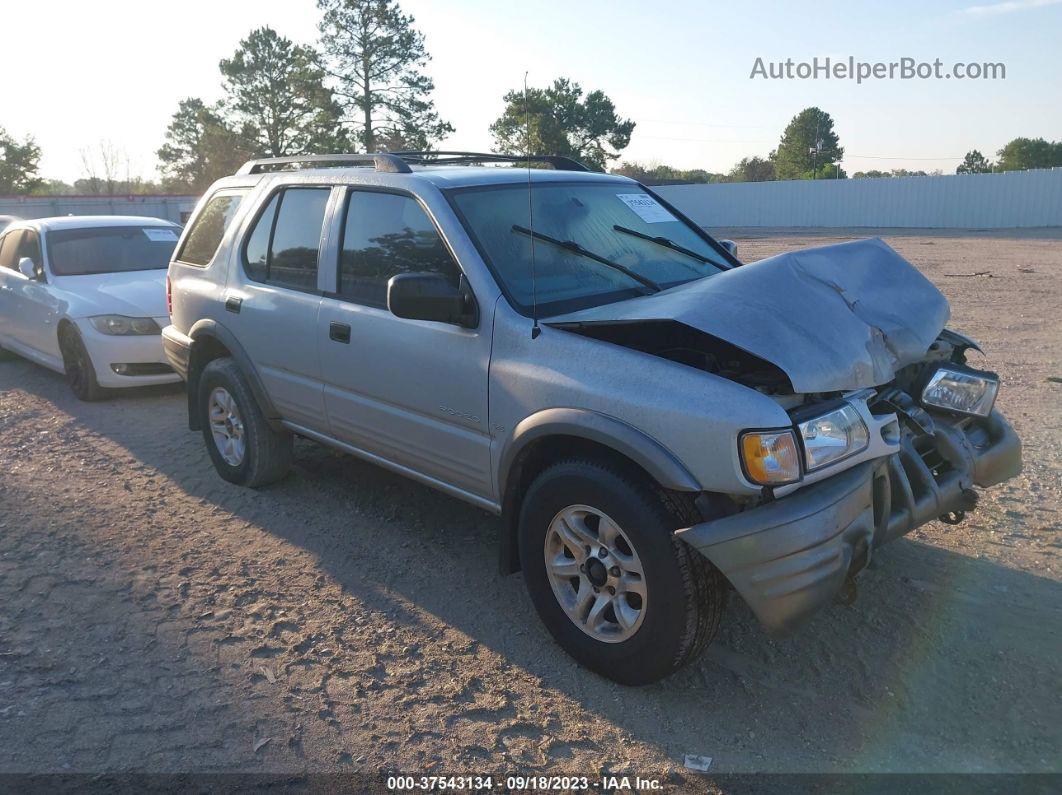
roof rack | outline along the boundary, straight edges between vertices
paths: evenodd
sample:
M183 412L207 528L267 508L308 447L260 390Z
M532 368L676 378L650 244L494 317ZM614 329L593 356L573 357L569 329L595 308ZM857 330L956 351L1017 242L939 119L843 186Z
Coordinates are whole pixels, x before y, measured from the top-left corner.
M401 151L392 153L304 155L257 159L246 162L236 173L240 175L257 174L276 171L321 167L340 167L350 165L372 165L377 172L394 173L411 173L410 165L447 165L489 163L545 163L557 170L588 172L590 168L568 157L549 155L512 155L456 151Z
M421 165L446 165L484 163L515 163L538 162L545 163L557 170L586 172L590 170L584 165L568 157L552 155L516 155L459 151L439 151L399 151L391 153L406 162Z
M409 165L400 158L392 154L384 153L374 154L349 154L305 155L257 159L247 162L237 171L237 175L257 174L265 172L305 168L372 164L377 172L396 173L411 173Z

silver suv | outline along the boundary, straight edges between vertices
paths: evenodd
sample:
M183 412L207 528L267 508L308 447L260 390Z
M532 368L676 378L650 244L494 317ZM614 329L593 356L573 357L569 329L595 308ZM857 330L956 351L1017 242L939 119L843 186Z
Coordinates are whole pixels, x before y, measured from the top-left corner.
M769 629L785 628L834 599L853 595L852 577L866 566L878 546L936 518L957 523L977 502L974 485L991 486L1020 472L1020 442L994 405L999 379L965 363L975 342L945 328L949 304L927 279L879 239L804 250L747 265L653 192L630 179L590 172L571 160L439 152L307 157L255 161L214 185L199 204L169 266L170 324L162 333L168 359L187 382L190 428L200 430L221 477L253 488L278 480L290 469L294 434L332 445L500 515L500 565L505 573L521 570L540 617L558 642L581 663L621 683L638 684L660 679L696 657L717 630L728 590L734 589Z

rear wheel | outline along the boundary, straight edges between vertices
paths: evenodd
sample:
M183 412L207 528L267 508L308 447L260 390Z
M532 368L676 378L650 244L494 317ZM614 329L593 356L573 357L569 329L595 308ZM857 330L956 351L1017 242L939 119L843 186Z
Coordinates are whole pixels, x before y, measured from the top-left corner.
M60 347L67 382L75 396L82 401L95 401L101 399L105 393L97 381L94 366L79 334L71 325L62 327L59 337Z
M524 498L519 524L521 563L529 593L543 622L560 645L577 660L598 673L623 684L640 685L664 678L697 657L717 631L726 597L722 578L709 562L673 535L673 531L687 522L675 504L653 484L628 471L603 462L573 459L550 466L535 479Z
M289 470L292 458L293 437L289 432L275 430L264 416L243 373L231 358L223 357L212 361L205 367L199 380L198 402L201 426L208 451L218 473L229 482L250 487L262 486L282 479Z

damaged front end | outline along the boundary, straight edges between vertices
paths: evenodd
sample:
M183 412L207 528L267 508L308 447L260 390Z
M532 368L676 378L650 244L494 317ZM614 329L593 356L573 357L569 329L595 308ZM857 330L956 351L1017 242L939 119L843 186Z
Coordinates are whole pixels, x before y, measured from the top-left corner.
M711 560L727 577L762 622L771 629L785 628L846 592L852 577L866 566L876 548L932 520L957 523L978 503L974 486L991 487L1020 473L1021 445L1009 423L991 406L972 406L981 413L966 413L939 406L940 395L926 391L939 371L967 373L973 378L993 379L995 375L974 370L965 363L965 351L974 344L946 329L932 345L926 359L901 369L889 384L842 397L866 417L871 438L863 451L796 484L765 490L763 497L739 511L680 531L677 535Z

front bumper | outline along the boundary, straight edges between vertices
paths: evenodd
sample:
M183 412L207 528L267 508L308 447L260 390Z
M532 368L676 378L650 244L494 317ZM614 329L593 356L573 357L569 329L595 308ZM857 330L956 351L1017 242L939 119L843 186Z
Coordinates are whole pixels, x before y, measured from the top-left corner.
M1020 440L1002 415L995 411L985 420L954 422L937 418L930 446L910 433L903 434L898 454L865 462L782 498L745 511L680 530L677 535L704 555L723 573L765 626L771 629L787 628L831 601L847 579L867 565L874 548L942 515L970 510L977 504L973 485L988 487L1017 475L1021 469Z
M154 335L136 336L117 336L101 334L88 320L77 320L77 325L83 342L92 362L98 384L106 388L121 388L175 383L180 380L176 372L159 372L143 375L124 375L116 372L112 365L168 365L159 336Z

